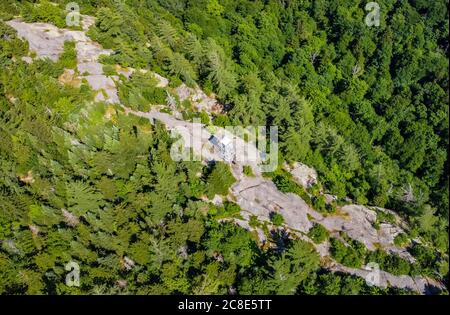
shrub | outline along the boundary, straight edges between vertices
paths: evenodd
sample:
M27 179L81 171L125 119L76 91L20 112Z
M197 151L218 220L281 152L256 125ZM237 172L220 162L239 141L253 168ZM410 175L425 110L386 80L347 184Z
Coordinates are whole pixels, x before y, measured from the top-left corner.
M273 177L273 181L277 188L284 193L286 193L290 192L294 193L298 190L297 185L286 176L283 174L278 174Z
M381 270L386 271L395 275L406 275L410 274L413 269L411 264L397 255L390 255L384 251L380 250L376 250L367 254L366 259L366 263L373 262L379 264Z
M323 226L321 224L315 223L311 229L309 230L308 235L316 244L319 244L323 242L329 238L329 233L327 229Z
M70 41L66 41L64 44L64 50L59 59L59 61L60 65L64 68L73 69L75 69L77 65L77 54L75 48L75 42Z
M292 179L290 174L284 171L279 171L279 170L274 173L270 174L263 173L272 178L272 180L279 190L285 193L289 193L289 192L297 194L300 197L309 205L312 206L311 198L310 197L303 187L300 186Z
M254 228L259 226L260 225L260 221L259 223L257 216L253 215L250 216L249 225Z
M208 189L207 194L209 198L213 198L216 194L221 195L227 195L228 191L232 184L236 181L230 169L229 165L222 162L217 162L213 167L213 168L207 179L207 185Z
M103 71L106 76L118 75L117 74L117 73L114 66L113 65L105 64L107 65L103 65Z
M428 247L421 244L415 244L408 250L411 254L417 260L417 264L420 266L421 271L426 274L431 276L435 274L434 270L438 270L440 266L441 261L443 261L438 252L433 249ZM447 272L448 274L448 269Z
M247 165L246 164L243 168L243 172L246 176L250 177L254 176L251 166Z
M336 238L332 238L331 241L330 252L332 256L337 262L341 263L346 266L354 268L359 268L363 265L365 256L364 255L364 249L357 243L354 244L356 249L350 244L347 246Z
M394 239L394 244L397 246L402 246L406 245L409 241L409 240L408 236L404 233L399 233Z
M210 124L210 120L209 116L205 111L201 111L199 115L199 117L201 121L201 123L205 125L209 125Z
M171 76L169 79L169 86L173 88L176 88L180 86L183 82L179 78L175 76Z
M380 223L385 223L383 222L394 224L396 223L396 219L394 215L392 213L383 211L377 210L377 221Z
M213 124L217 126L222 127L230 126L231 124L231 122L228 116L227 115L219 114L215 116L213 120Z
M314 209L322 213L327 212L326 201L325 196L321 195L320 196L314 197L313 200Z
M271 217L271 221L274 225L279 226L283 224L284 223L284 219L282 215L278 213L272 213Z
M164 89L156 86L157 80L149 73L141 73L137 70L130 79L119 86L119 95L123 103L127 106L133 109L143 111L149 109L149 104L166 104L166 93Z
M35 5L36 4L27 4L24 8L24 17L27 22L43 22L50 23L60 28L66 27L65 16L65 12L59 5L57 6L53 5L50 1L42 0L39 4Z
M226 214L230 215L234 215L235 214L240 213L241 209L239 205L235 203L227 201L225 202L224 203L224 207Z

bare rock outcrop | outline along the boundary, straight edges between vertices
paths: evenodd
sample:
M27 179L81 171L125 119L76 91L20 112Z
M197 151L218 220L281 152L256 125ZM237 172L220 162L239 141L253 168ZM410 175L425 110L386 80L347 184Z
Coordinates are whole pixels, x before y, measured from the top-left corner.
M289 166L287 163L284 165L285 169L289 171L292 175L294 180L299 184L305 188L309 188L317 182L318 175L315 169L308 166L304 164L299 162L295 162L293 166Z
M194 88L189 87L183 83L175 89L176 94L178 95L181 101L189 100L198 111L204 111L208 113L208 114L213 113L218 113L222 112L222 107L214 97L210 97L205 94L198 86Z
M293 194L284 194L280 192L272 182L259 177L244 177L231 188L231 193L236 197L236 201L242 209L256 216L263 221L270 221L271 213L279 213L283 216L285 224L291 228L303 232L308 232L312 225L306 214L312 210L301 198Z
M421 294L435 294L445 289L445 286L441 283L435 280L425 277L418 276L414 277L403 275L397 276L381 270L374 270L369 268L365 269L358 269L347 267L337 263L333 262L325 268L333 272L343 273L357 276L366 279L369 283L373 280L372 284L382 288L393 287L412 291Z
M395 253L413 263L414 259L404 248L394 246L394 238L399 234L403 232L402 228L393 224L385 223L381 223L378 230L373 226L377 219L377 212L364 206L358 205L346 205L340 208L339 214L326 216L321 219L317 220L317 222L323 225L328 230L332 232L343 232L351 238L362 243L370 250L374 250L377 248L381 247L392 253Z
M18 36L28 41L31 52L35 52L37 57L43 59L48 58L56 63L64 50L64 43L67 41L74 41L77 54L77 69L79 73L78 79L86 79L93 89L98 92L96 96L96 101L104 101L108 103L119 103L119 99L116 86L111 77L108 77L103 74L103 65L98 61L100 56L111 54L112 50L104 50L99 44L94 42L86 35L84 31L76 31L65 29L60 29L51 24L45 23L26 23L19 20L13 20L6 23L10 26L17 30ZM87 27L89 23L85 25Z

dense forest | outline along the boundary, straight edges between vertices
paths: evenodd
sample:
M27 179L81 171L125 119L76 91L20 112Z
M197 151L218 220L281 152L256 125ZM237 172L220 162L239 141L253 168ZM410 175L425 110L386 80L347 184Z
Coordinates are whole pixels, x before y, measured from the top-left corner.
M232 125L278 126L280 134L280 163L300 161L317 169L322 187L342 201L347 197L357 204L391 208L409 222L408 239L421 238L428 246L413 246L410 251L418 261L414 266L378 251L368 253L357 244L347 247L332 238L332 256L345 265L358 267L365 262L376 261L393 274L424 274L448 282L448 143L449 136L448 89L448 2L443 0L379 0L381 25L368 27L364 22L366 1L354 0L122 0L77 0L82 13L98 18L87 35L115 53L102 58L103 64L150 70L169 78L171 86L196 84L223 104L224 112L213 117L212 123L219 126ZM21 1L3 0L0 4L0 293L13 294L252 294L399 294L412 292L368 286L362 278L328 272L321 267L319 255L310 243L275 233L270 236L276 247L261 248L251 232L220 219L238 216L239 207L232 201L217 207L204 200L203 196L226 195L234 180L227 164L204 165L199 162L174 162L170 157L171 136L161 124L151 125L148 120L125 114L121 107L94 101L94 93L85 81L78 87L60 86L58 78L66 68L74 68L73 48L68 43L59 61L36 60L29 65L19 59L28 55L28 47L5 22L18 15L28 22L47 22L65 28L66 1ZM120 100L130 108L145 110L152 104L162 104L167 96L142 74L119 87ZM81 268L81 287L67 287L64 282L66 262L77 261ZM309 234L317 243L329 237L318 225ZM278 186L284 179L281 172L273 175Z

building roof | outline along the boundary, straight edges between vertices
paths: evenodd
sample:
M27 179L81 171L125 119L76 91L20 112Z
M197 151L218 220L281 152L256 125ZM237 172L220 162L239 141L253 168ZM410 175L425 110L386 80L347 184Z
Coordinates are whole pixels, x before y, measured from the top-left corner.
M226 146L232 143L232 138L228 137L229 136L224 136L221 141L222 144Z
M214 145L218 146L220 143L220 141L216 136L212 135L209 139L210 142Z
M215 145L218 146L221 144L224 146L228 146L228 145L232 144L233 140L233 139L227 136L225 136L220 139L214 135L209 138L209 140L210 142Z

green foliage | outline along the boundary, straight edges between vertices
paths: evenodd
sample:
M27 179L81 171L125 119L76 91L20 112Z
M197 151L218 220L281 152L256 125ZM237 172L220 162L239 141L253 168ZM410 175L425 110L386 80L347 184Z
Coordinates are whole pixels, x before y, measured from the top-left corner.
M224 204L224 208L227 214L231 215L238 214L241 210L240 206L235 203L230 202L226 201Z
M354 268L361 268L364 262L365 252L365 246L355 241L349 241L347 245L335 238L330 238L330 252L332 256L336 261L341 263L346 266Z
M333 258L337 261L348 267L359 268L364 264L373 263L377 263L380 267L380 269L396 275L406 275L410 274L414 276L417 271L416 267L411 264L397 255L393 254L392 255L388 254L384 251L378 249L374 251L367 251L364 246L364 245L356 241L346 238L347 245L335 238L331 238L330 243L330 252Z
M157 87L157 81L151 73L136 72L132 75L131 79L126 81L119 86L119 96L123 104L133 109L141 111L148 111L151 105L157 105L166 104L166 91L162 88Z
M394 244L397 246L403 246L407 245L410 241L410 240L407 234L403 233L399 233L394 239Z
M257 246L249 231L237 228L234 224L227 223L226 224L220 225L210 231L208 239L206 242L206 246L208 249L208 255L215 257L227 264L238 268L249 267L254 261L258 253Z
M222 127L230 126L232 125L230 120L228 116L218 114L220 115L215 116L213 120L213 124L217 126Z
M200 122L205 125L210 125L210 120L209 116L205 111L201 111L199 117L200 115Z
M144 29L138 19L136 13L127 6L115 4L113 8L102 6L97 8L96 16L97 18L95 26L89 30L88 34L92 39L101 43L103 47L115 49L114 54L107 59L109 63L116 64L126 67L132 66L135 68L144 68L150 61L151 55L147 49L141 43L145 40ZM143 10L141 13L147 12Z
M51 2L46 0L39 0L39 2L34 4L27 2L24 6L24 17L27 21L32 22L47 22L53 24L58 27L62 28L66 27L66 23L65 18L66 14L60 5L55 5Z
M409 251L417 261L420 267L421 272L430 276L436 275L436 271L438 270L441 277L448 276L448 259L447 261L446 268L441 268L441 266L444 267L444 258L437 252L431 248L428 247L421 244L414 244L409 250Z
M224 218L235 217L239 216L239 214L241 210L240 206L235 203L227 201L225 201L223 205L224 206L215 206L210 209L208 213L217 219Z
M216 194L225 196L228 195L229 189L236 180L231 172L230 167L226 164L222 162L216 162L212 167L212 169L208 175L206 180L207 186L207 194L208 198L212 199Z
M324 195L320 195L315 197L314 196L313 201L314 209L320 212L325 213L329 212L333 212L333 208L329 206L326 202L325 196Z
M89 35L105 47L114 49L114 53L104 59L109 63L138 68L150 68L173 78L171 86L178 86L183 81L189 85L200 84L206 92L216 94L225 106L228 115L217 116L217 125L223 125L228 120L234 124L267 123L279 126L282 159L289 161L303 160L318 170L325 188L340 198L348 195L360 203L373 204L416 216L422 216L426 202L436 211L436 216L447 218L448 199L445 164L447 159L448 133L448 57L445 52L448 32L448 12L445 2L441 0L432 8L423 5L421 1L387 6L381 25L375 33L363 24L364 4L359 0L354 3L344 2L338 6L328 3L316 5L311 2L291 1L287 7L280 3L242 4L205 1L183 5L152 1L145 4L80 2L82 9L97 17L95 26L90 29ZM31 21L48 21L60 26L64 21L64 2L58 1L56 6L47 1L15 3L3 1L2 14L21 14ZM149 109L138 91L124 96L134 108ZM416 199L404 203L402 191L406 180L412 184ZM445 228L434 226L427 234L438 234ZM152 99L161 101L160 93ZM412 21L407 27L403 20Z
M285 193L290 193L288 192L294 193L300 196L303 200L309 204L311 204L311 199L304 189L304 188L299 185L293 180L291 175L285 171L283 171L277 170L275 173L270 175L272 179L272 180L279 190Z
M316 223L315 223L312 228L308 231L308 237L309 237L317 244L319 244L329 239L329 233L327 229L320 224Z
M260 224L259 220L258 220L257 216L253 215L251 215L249 221L249 225L254 228L259 226Z
M394 215L395 214L389 213L391 212L377 211L377 221L381 223L386 222L384 223L388 223L395 224L396 223L396 219Z
M292 294L296 293L297 288L308 276L312 272L318 268L319 262L319 256L310 243L299 240L293 242L289 248L282 254L280 258L269 262L270 267L273 271L269 285L272 291L281 294Z
M64 43L64 50L63 52L59 58L59 63L60 63L62 67L70 69L75 69L77 65L77 56L75 48L75 42L67 41L65 42Z
M270 217L272 223L277 226L281 226L284 222L284 220L283 216L279 213L272 213Z
M390 255L385 252L380 250L375 250L377 251L369 252L366 258L366 263L373 262L379 264L381 270L384 270L395 275L405 275L410 274L414 275L415 271L413 266L405 260L396 255Z
M369 286L364 279L353 276L334 273L327 273L323 270L317 274L313 274L305 280L299 288L300 294L319 295L390 295L415 294L412 292L405 290L390 288L382 289L375 286Z
M107 64L103 66L103 70L104 74L108 76L117 75L117 73L115 67L112 65Z
M2 34L2 39L5 39L0 41L0 66L4 67L11 63L13 57L19 59L20 57L28 54L28 43L20 40L16 34L13 28L9 26L0 20L0 34Z
M247 165L244 165L243 168L243 172L246 176L251 177L253 177L254 176L251 166Z
M82 11L97 18L88 35L113 53L102 58L107 76L115 74L115 65L137 68L130 80L124 80L118 88L122 104L145 112L152 104L166 104L167 90L157 87L151 72L143 73L139 69L153 70L170 78L170 88L185 83L191 86L199 84L208 95L216 95L226 111L213 117L214 125L275 125L279 128L281 161L302 161L317 169L324 189L342 198L348 196L360 203L392 208L413 224L412 234L425 240L408 248L418 262L414 265L380 250L368 253L360 243L344 238L348 246L332 237L331 254L339 262L352 268L373 261L392 274L419 274L448 279L448 181L447 158L448 134L448 11L446 2L438 0L431 6L421 0L385 5L380 27L375 31L363 26L364 2L358 1L340 3L303 1L273 2L191 1L187 4L164 1L79 1ZM275 250L261 250L251 233L230 223L217 223L221 217L237 217L241 208L231 201L216 209L216 215L203 216L212 206L200 201L203 196L226 195L235 180L227 164L217 163L200 178L201 163L175 163L170 157L171 138L163 126L151 126L148 121L124 113L121 107L92 103L92 91L84 84L78 89L61 86L57 80L65 68L76 69L74 43L67 42L59 62L35 59L29 66L20 60L30 49L4 21L21 14L25 21L46 22L65 28L65 1L0 1L0 293L3 294L187 294L227 294L232 285L242 294L403 294L408 292L367 287L363 279L319 271L319 256L310 243L291 239ZM334 212L335 204L327 205L319 190L303 190L286 171L269 174L280 191L295 193L320 212ZM81 288L68 288L64 283L64 265L70 260L83 262ZM328 238L323 227L315 225L308 234L318 243ZM379 212L375 225L396 219L389 214ZM396 245L407 245L404 234L395 238ZM181 106L193 116L192 106L185 102ZM117 287L119 279L127 282L125 289ZM253 216L249 225L262 227ZM274 217L273 224L282 224L282 217ZM130 268L125 263L130 259L135 264Z

